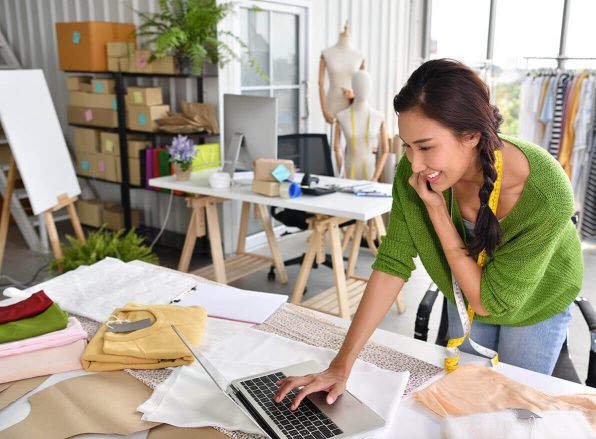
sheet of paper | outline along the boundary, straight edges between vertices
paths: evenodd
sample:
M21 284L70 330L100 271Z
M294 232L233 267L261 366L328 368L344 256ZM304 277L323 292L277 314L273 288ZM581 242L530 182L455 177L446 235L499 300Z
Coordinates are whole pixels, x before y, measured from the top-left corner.
M288 299L287 295L265 293L239 289L227 286L214 285L210 284L200 284L195 290L181 299L177 304L183 306L200 306L206 309L210 317L220 318L250 323L262 323Z

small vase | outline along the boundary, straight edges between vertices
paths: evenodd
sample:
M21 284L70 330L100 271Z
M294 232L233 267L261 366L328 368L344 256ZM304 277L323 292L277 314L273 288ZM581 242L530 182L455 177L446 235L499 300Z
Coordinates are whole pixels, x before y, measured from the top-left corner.
M191 166L190 165L186 171L182 170L182 165L178 164L179 163L174 163L174 173L177 181L188 181L190 178L192 170Z
M191 58L185 55L177 55L176 57L176 61L179 72L184 75L188 75L192 73L192 62Z

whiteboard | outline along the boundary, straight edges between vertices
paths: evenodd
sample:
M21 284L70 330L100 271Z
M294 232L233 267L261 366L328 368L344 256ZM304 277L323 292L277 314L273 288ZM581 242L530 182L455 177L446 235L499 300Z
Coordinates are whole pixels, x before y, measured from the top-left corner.
M32 207L33 213L37 215L57 205L59 195L66 194L70 197L79 195L81 191L58 118L42 70L11 70L9 71L0 71L0 120L26 190Z

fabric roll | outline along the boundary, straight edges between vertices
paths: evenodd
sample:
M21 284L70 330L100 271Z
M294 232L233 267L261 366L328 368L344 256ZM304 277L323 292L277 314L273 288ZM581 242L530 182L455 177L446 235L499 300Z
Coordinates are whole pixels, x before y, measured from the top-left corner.
M80 359L85 349L86 341L83 339L67 345L40 350L23 354L0 358L0 382L7 382L40 376L81 369L82 368Z
M5 343L37 336L66 328L68 320L68 316L66 312L61 309L57 303L53 303L44 311L32 317L22 319L6 323L0 324L0 343Z
M40 291L23 300L8 306L0 306L0 324L11 322L35 316L41 313L53 304L53 301L42 291Z
M38 336L12 342L0 344L0 358L32 352L54 347L64 346L79 340L83 340L87 339L87 333L82 327L78 320L73 317L69 317L67 327L62 330L52 332Z

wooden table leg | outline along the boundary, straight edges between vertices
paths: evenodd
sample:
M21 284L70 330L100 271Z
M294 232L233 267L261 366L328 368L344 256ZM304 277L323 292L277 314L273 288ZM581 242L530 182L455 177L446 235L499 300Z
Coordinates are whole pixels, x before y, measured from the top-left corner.
M374 218L373 219L376 228L379 241L382 241L382 239L386 234L386 230L384 222L382 216L378 216Z
M353 236L355 228L354 224L351 225L343 228L342 231L343 231L342 250L344 251L346 250L350 240Z
M291 303L296 304L300 304L302 300L306 283L312 267L315 256L317 253L321 242L322 232L319 227L315 226L312 234L309 240L309 243L301 266L297 278L291 299Z
M243 202L242 205L241 219L236 252L237 254L244 253L246 248L246 241L248 225L249 217L250 203L246 202Z
M198 219L197 217L199 209L195 207L192 210L188 228L178 267L178 270L184 272L188 272L190 262L196 241L197 237L196 231L196 227Z
M7 240L7 236L10 220L10 208L12 201L16 177L16 163L13 157L11 156L9 164L9 168L6 189L4 194L2 208L0 216L0 268L1 270L6 244Z
M215 277L215 281L220 283L227 284L221 236L216 202L212 200L207 201L205 206L207 221L208 233L213 264Z
M346 273L347 278L354 275L356 263L358 258L363 231L364 227L364 221L357 221L353 235L353 242L350 253L348 261L348 265Z
M373 235L373 231L371 225L372 220L371 222L369 219L369 221L365 227L365 235L369 249L373 255L374 256L378 255L377 254L377 249L374 240Z
M337 297L339 313L340 317L350 319L350 315L347 292L346 279L344 268L343 255L339 233L339 225L335 222L330 222L327 228L330 242L332 263L333 263L333 270L335 281Z
M280 283L284 284L288 283L288 277L285 268L284 262L278 247L277 242L271 223L270 217L266 206L259 204L254 204L255 207L259 213L259 217L265 231L274 265L280 279Z

